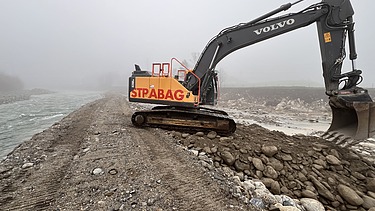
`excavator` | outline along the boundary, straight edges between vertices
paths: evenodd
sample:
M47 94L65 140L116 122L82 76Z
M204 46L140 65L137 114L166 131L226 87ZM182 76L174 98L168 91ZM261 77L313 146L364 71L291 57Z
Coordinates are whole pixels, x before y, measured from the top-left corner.
M138 127L155 127L171 129L178 129L192 131L200 130L207 131L212 130L222 134L230 134L235 132L237 123L224 111L213 109L202 105L216 105L218 97L218 74L215 68L218 63L229 54L235 51L300 28L316 23L319 40L325 89L332 112L332 121L330 127L324 135L327 138L350 138L354 140L360 140L375 136L375 105L367 90L358 86L363 81L362 71L356 68L356 62L357 56L354 33L353 9L350 0L325 0L309 6L302 11L276 16L275 15L290 8L304 0L299 0L293 3L288 3L251 21L235 25L224 29L208 42L193 69L188 68L176 58L172 58L170 62L152 64L152 71L143 71L137 64L129 79L129 102L160 104L150 110L136 111L131 118L133 124ZM341 71L343 63L346 58L346 43L349 47L349 58L351 62L351 70L345 73ZM176 63L179 68L172 68Z

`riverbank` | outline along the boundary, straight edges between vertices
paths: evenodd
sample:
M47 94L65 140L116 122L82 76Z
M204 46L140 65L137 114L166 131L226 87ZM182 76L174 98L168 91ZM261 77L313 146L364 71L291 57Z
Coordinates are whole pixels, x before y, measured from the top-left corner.
M30 90L22 90L16 91L0 92L0 104L5 104L12 103L17 101L28 100L33 95L50 94L54 92L48 90L42 89L32 89Z

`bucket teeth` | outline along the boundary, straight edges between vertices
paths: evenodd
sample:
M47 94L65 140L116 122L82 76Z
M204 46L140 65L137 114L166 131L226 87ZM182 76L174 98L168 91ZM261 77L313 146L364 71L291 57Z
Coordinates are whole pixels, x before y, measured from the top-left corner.
M345 148L353 146L361 142L363 140L357 140L343 134L339 132L335 131L328 131L322 135L322 138L328 141L332 142L341 147Z

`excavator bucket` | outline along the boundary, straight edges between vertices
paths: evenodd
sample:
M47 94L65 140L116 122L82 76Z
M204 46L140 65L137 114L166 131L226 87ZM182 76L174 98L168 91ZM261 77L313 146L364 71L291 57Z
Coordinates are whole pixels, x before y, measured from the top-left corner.
M330 127L326 133L323 137L328 139L337 138L351 138L357 140L361 140L369 138L375 136L375 102L353 102L339 107L335 105L330 104L332 111L332 122Z

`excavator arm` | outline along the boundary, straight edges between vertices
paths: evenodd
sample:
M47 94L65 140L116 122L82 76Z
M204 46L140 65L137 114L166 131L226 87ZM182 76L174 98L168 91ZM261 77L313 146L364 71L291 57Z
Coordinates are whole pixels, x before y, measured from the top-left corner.
M224 29L207 44L193 70L194 74L198 76L202 82L200 87L198 87L198 79L190 74L187 77L185 84L186 88L196 93L200 89L201 104L207 104L214 105L216 101L215 99L216 81L215 67L221 60L231 53L237 50L248 46L283 34L309 25L313 23L317 23L323 67L323 73L327 94L330 95L338 90L340 79L348 75L351 83L345 88L350 88L356 84L360 77L360 71L353 69L349 74L341 75L342 62L345 57L345 43L347 32L349 31L350 38L354 37L352 16L354 12L349 0L326 0L318 4L313 5L297 13L288 14L283 16L266 19L280 12L288 9L293 5L299 2L286 4L277 9L266 14L250 22L237 25ZM354 43L354 39L348 39L351 41L351 51L355 52ZM350 59L356 59L355 53Z

